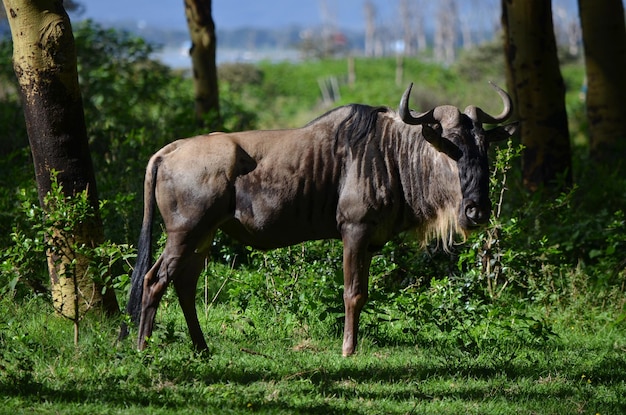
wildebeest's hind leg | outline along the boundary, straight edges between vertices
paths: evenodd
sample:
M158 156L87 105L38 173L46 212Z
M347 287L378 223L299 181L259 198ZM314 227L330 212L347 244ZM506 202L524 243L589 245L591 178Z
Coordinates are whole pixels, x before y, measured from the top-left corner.
M167 287L168 283L167 275L161 269L163 262L164 255L162 254L145 276L143 282L143 292L141 302L141 311L138 332L137 347L140 351L146 348L146 339L151 336L157 309L161 299Z
M146 345L146 341L152 334L157 309L163 295L170 281L174 282L194 345L198 349L208 348L202 334L195 309L195 289L199 274L202 268L204 256L195 252L194 245L185 243L185 233L170 233L168 237L163 252L155 264L145 276L142 301L141 317L139 325L138 342L138 347L141 351Z
M194 252L187 262L179 275L173 281L188 328L194 346L197 351L203 351L208 349L197 315L196 304L196 291L198 278L202 270L206 256Z

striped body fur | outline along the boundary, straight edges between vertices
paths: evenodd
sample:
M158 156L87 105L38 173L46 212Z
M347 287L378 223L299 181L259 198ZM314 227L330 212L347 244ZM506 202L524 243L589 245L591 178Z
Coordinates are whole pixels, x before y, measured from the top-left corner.
M456 107L440 106L420 115L408 110L409 86L397 112L387 108L354 104L335 109L299 129L232 133L215 133L175 141L153 155L147 166L144 195L144 219L138 247L138 261L133 273L131 294L127 310L138 327L138 348L143 349L152 331L159 302L168 284L174 283L195 348L208 348L196 315L195 300L197 280L217 229L254 248L270 249L318 239L339 239L343 241L344 301L346 314L342 354L351 355L356 348L359 316L367 297L369 265L373 254L398 233L412 231L424 243L433 238L440 239L447 248L457 234L463 235L486 222L490 214L487 149L489 142L507 138L515 131L513 124L484 131L482 122L499 123L508 117L511 109L508 94L496 87L506 107L501 116L493 117L472 106L461 113ZM162 254L152 266L150 242L155 203L162 215L168 240Z

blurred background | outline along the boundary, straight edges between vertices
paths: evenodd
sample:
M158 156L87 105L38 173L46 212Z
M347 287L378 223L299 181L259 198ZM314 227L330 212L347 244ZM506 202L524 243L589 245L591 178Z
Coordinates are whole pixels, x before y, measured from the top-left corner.
M456 57L458 48L467 49L492 39L501 30L500 15L500 2L496 0L308 0L295 2L288 0L265 1L245 0L234 2L227 0L214 0L212 6L218 41L217 62L256 62L262 60L297 60L312 56L324 57L346 54L381 57L398 54L413 55L432 48L435 61L450 64ZM135 0L130 2L122 0L82 0L71 14L73 21L91 19L105 26L130 31L162 47L158 54L160 60L175 68L189 68L191 64L188 56L189 36L182 2L178 0ZM570 47L572 53L578 53L581 39L576 0L554 0L552 4L557 41Z

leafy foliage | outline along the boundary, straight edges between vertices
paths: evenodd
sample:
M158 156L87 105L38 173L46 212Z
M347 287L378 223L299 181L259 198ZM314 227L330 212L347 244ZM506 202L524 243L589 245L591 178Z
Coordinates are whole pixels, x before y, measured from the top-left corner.
M22 210L27 219L26 225L23 229L16 225L11 235L14 244L3 253L0 267L3 277L8 280L8 284L0 286L0 293L10 298L23 296L25 287L31 287L35 293L49 298L49 290L53 292L53 306L58 314L73 321L75 329L74 341L78 343L79 333L79 324L87 312L95 305L93 301L96 296L99 300L98 292L93 292L100 287L120 287L128 284L128 272L130 267L126 260L134 255L127 244L118 245L108 241L96 246L89 245L75 236L75 232L89 223L96 214L89 199L88 192L84 191L70 197L65 196L62 187L57 180L57 172L52 172L51 190L44 198L45 209L26 200L22 203ZM55 280L48 289L48 281L44 279L45 267L41 260L47 256L54 262L55 272Z

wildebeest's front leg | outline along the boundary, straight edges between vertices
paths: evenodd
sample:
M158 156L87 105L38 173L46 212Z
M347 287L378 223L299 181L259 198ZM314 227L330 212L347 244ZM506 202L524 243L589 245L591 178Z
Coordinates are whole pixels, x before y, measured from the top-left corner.
M367 300L368 294L368 281L369 271L372 255L369 251L367 233L364 225L347 225L342 228L343 251L344 293L345 319L344 334L342 352L344 356L349 356L354 353L357 345L358 329L360 313Z

